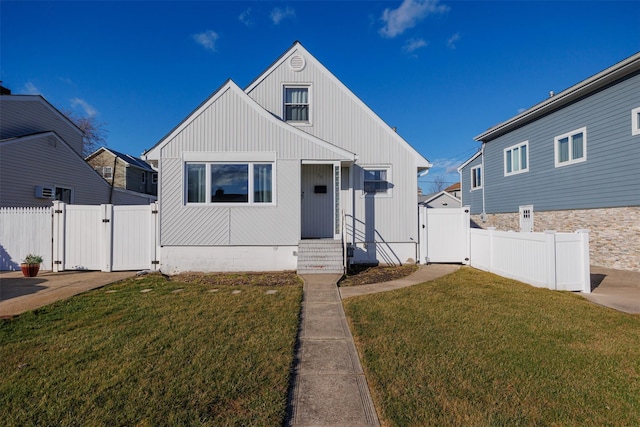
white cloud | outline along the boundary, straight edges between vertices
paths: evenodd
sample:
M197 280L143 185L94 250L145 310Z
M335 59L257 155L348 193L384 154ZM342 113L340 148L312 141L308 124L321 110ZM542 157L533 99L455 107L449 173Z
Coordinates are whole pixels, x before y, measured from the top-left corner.
M460 34L458 33L456 33L448 39L447 44L448 48L452 49L456 49L456 44L460 39Z
M517 111L519 115L520 114L527 110L526 108L521 108L523 107L519 108Z
M421 39L410 39L405 42L405 44L402 48L404 52L408 53L412 53L418 49L423 48L421 47L426 47L428 44L425 40Z
M254 22L252 18L251 19L252 8L249 7L244 11L240 14L238 18L240 22L249 27L254 25Z
M438 0L403 0L402 4L396 9L384 9L381 19L384 23L383 27L380 30L380 34L385 37L392 38L417 25L422 20L430 15L444 13L448 11L449 7L444 5L440 5Z
M271 12L270 17L274 25L278 25L285 19L291 17L295 17L295 12L291 7L287 7L284 9L278 8L274 8Z
M219 37L217 33L211 30L208 30L201 33L193 34L192 36L194 41L206 49L212 52L216 52L216 42Z
M42 95L42 91L35 86L32 82L28 82L24 84L23 90L24 94L31 95Z
M93 117L97 115L98 111L84 100L79 98L74 98L70 100L70 101L73 108L78 108L78 107L84 110L85 114L90 117Z

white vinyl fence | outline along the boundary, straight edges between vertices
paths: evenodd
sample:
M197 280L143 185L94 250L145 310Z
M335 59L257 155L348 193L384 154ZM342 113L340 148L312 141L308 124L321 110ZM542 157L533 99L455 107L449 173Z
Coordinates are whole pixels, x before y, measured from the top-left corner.
M100 205L67 205L56 200L51 208L0 208L0 270L19 270L21 260L30 252L44 257L42 269L55 271L80 270L123 271L148 269L153 270L158 268L159 251L157 235L157 204L128 206Z
M28 254L33 254L43 256L42 270L52 270L52 209L36 207L9 207L0 209L0 270L7 271L20 270L20 264Z
M555 290L580 291L587 293L591 292L589 257L589 230L579 230L574 233L557 233L553 231L546 231L542 233L525 233L498 231L491 227L487 229L470 229L470 262L472 267L524 282L539 287L544 287Z

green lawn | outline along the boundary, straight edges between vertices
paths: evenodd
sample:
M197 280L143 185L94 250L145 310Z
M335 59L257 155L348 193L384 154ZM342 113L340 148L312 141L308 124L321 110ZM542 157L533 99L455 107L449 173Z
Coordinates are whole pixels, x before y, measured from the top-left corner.
M470 268L462 268L458 272L435 281L392 292L347 299L345 307L374 399L384 421L391 426L438 426L443 425L474 426L561 425L640 426L640 316L627 314L594 305L575 294L538 289L524 284Z
M285 416L289 378L298 326L302 286L222 286L170 281L159 275L151 275L96 290L9 320L0 320L0 422L3 426L26 425L155 425L270 426L279 425ZM276 294L266 294L269 289L277 290Z

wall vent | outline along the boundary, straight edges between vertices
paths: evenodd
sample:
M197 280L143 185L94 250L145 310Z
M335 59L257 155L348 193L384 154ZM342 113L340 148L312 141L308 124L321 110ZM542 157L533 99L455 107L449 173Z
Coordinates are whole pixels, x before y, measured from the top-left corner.
M55 187L37 186L35 188L35 198L51 199L55 198Z
M306 62L303 56L299 55L295 55L290 58L289 63L290 68L294 71L301 71L305 68L306 64Z

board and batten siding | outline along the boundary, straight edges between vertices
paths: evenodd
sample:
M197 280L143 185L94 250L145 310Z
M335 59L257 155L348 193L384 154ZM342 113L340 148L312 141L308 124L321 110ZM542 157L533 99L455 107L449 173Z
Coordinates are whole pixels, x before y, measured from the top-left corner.
M54 131L73 149L78 153L82 154L82 132L64 116L46 101L38 95L1 95L0 100L0 140L43 132Z
M300 129L358 155L357 166L391 166L392 197L375 197L375 215L369 214L369 218L375 218L375 227L379 238L389 242L418 242L417 183L418 161L426 161L343 84L302 47L291 51L283 61L246 93L278 118L283 116L283 89L286 84L310 84L310 125L298 125ZM343 190L342 207L351 209L347 213L354 216L356 227L363 227L368 206L362 191L362 175L360 169L355 167L352 178L354 196L348 205L344 203L346 194ZM290 69L288 58L297 53L306 59L306 67L301 72ZM364 230L358 230L357 236L364 235Z
M513 131L487 142L485 147L484 178L486 212L491 213L518 212L519 206L533 204L535 211L581 209L632 206L640 206L640 175L637 168L640 163L640 137L631 134L631 110L640 106L640 75L636 73L630 77ZM586 161L556 168L554 158L554 137L586 127ZM528 140L528 163L529 171L511 176L504 176L504 149ZM472 213L478 213L475 202L472 206ZM467 204L467 200L463 195L463 202Z
M230 90L223 94L161 148L160 173L162 182L160 199L162 204L161 219L161 245L176 246L186 246L297 245L300 235L300 175L301 159L341 160L336 153L311 141L273 122L257 112L244 98ZM273 153L275 160L274 166L275 180L274 205L266 206L204 206L186 205L184 199L184 166L183 153L205 153L209 156L219 153L241 153L246 152L248 162L254 153Z

